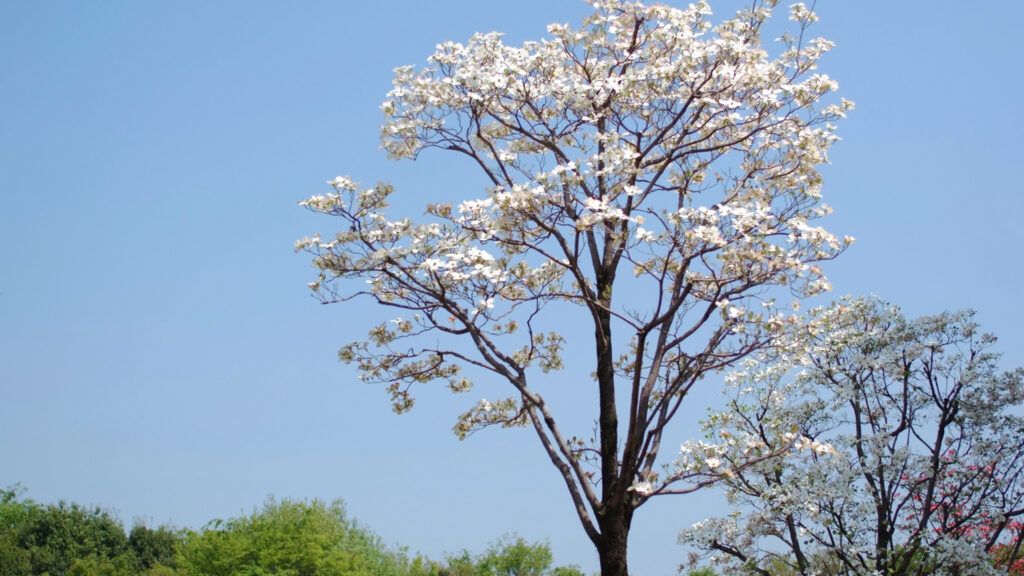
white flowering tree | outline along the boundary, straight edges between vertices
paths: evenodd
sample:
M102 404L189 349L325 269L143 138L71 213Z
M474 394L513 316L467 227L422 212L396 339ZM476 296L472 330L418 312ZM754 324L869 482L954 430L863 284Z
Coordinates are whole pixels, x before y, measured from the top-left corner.
M489 426L532 428L563 481L584 529L596 547L605 576L627 574L627 539L635 509L654 497L695 490L694 475L660 456L664 429L679 413L689 390L707 377L768 346L794 317L770 295L799 299L830 288L817 263L836 257L846 245L814 222L830 210L821 201L820 166L836 139L834 124L852 105L830 95L838 86L815 67L832 43L806 33L816 16L799 3L791 8L792 32L765 44L760 32L775 3L755 0L751 7L713 26L706 1L683 9L618 0L598 0L582 28L551 24L548 39L509 47L497 33L475 35L465 44L441 43L425 68L397 67L392 90L383 104L382 146L396 159L416 159L426 150L448 151L469 161L490 181L482 196L456 204L429 203L422 221L388 216L389 184L362 188L345 176L331 180L332 192L303 201L306 208L342 219L340 234L302 239L296 249L312 252L319 277L309 286L326 303L364 297L398 313L340 351L341 360L356 364L363 380L386 385L397 413L412 408L416 387L438 381L458 394L471 391L474 379L498 380L508 387L507 398L477 399L453 426L459 438ZM565 340L556 328L574 314L592 328L592 368L582 374L558 377L597 399L596 433L590 442L560 427L558 415L545 398L546 373L562 369Z
M1024 532L1024 423L1021 415L1023 371L999 372L992 336L981 334L970 313L943 314L909 321L894 307L872 299L848 300L815 312L805 335L806 343L768 365L752 361L731 376L732 401L704 424L722 441L707 449L731 472L720 474L735 511L728 516L704 521L683 532L682 540L698 546L728 573L775 575L784 566L792 574L893 575L945 574L962 576L1007 573L1020 553ZM743 467L731 463L745 460L744 448L752 445L763 451L789 447L788 454ZM792 378L792 366L802 370Z

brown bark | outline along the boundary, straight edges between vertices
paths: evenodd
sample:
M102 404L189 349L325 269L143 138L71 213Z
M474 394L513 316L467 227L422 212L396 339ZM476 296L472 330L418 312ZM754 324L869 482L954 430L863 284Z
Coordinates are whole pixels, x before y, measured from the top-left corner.
M621 506L609 508L601 519L602 536L598 548L601 576L628 576L628 563L627 559L628 545L628 537L632 516L632 510Z

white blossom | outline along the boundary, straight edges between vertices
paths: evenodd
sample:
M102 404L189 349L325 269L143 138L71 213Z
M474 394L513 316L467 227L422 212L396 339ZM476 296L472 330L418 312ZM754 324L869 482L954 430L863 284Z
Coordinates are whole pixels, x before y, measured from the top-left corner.
M419 388L437 380L454 393L470 392L475 375L508 389L509 398L471 403L452 428L461 439L487 427L528 426L536 433L571 493L582 525L594 536L600 532L594 513L604 509L605 486L630 510L658 496L697 487L709 479L736 479L745 469L789 451L812 461L828 460L830 443L800 432L783 442L787 429L774 422L767 437L730 432L736 425L720 417L711 440L684 443L677 455L660 452L663 432L694 385L747 361L759 349L797 358L806 319L774 306L776 296L810 297L830 287L819 263L838 257L847 245L821 224L828 214L819 170L836 140L836 124L853 106L834 95L839 85L816 67L832 43L803 34L816 17L802 4L792 7L793 31L774 46L761 34L775 2L757 3L730 17L712 19L710 5L703 1L680 7L623 0L593 0L594 13L579 26L550 24L546 39L511 46L499 32L475 34L464 42L440 42L423 66L395 67L391 89L382 102L381 144L391 158L413 160L448 151L478 169L487 186L453 203L429 203L422 218L389 216L393 188L385 183L362 189L347 176L329 180L330 192L299 203L309 209L339 218L339 233L300 240L295 248L311 253L317 279L309 285L323 302L368 301L403 312L402 320L373 326L365 338L343 346L338 358L355 366L361 380L385 386L396 412L411 410ZM604 401L595 420L618 444L602 451L599 440L566 435L544 395L548 387L588 378L597 380L597 390L626 392L614 405ZM568 321L588 323L601 341L597 365L554 380L545 374L564 369L562 329ZM798 492L777 491L773 506L794 507ZM713 526L742 540L737 518ZM774 409L787 405L783 391L763 398ZM606 470L616 470L617 479L600 477Z

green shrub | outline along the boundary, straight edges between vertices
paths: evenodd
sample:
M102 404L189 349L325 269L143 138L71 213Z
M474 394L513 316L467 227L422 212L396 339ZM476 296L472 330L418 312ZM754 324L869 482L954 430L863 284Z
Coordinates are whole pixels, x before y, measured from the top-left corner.
M262 576L268 574L283 576L401 576L405 573L404 556L387 548L377 536L348 518L340 501L329 504L316 500L308 502L269 499L261 509L246 517L209 523L202 531L190 534L181 545L177 559L178 570L182 576Z

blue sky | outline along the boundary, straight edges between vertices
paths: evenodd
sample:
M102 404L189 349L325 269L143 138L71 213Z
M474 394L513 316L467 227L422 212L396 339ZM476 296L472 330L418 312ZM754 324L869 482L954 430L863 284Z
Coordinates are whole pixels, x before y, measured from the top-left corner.
M129 524L135 517L190 527L250 510L267 496L346 499L351 512L387 539L434 556L464 547L477 551L506 531L551 542L557 561L595 569L597 561L574 516L559 479L527 431L486 432L460 443L448 430L468 399L427 393L409 416L392 416L383 390L356 383L352 371L334 360L338 346L361 335L358 325L375 317L366 307L318 306L304 286L314 276L306 256L292 254L293 240L336 224L298 208L297 200L326 190L325 180L342 173L367 183L393 181L410 212L437 196L479 197L478 180L459 159L429 153L413 164L389 162L378 148L379 111L394 65L421 63L440 40L464 40L475 31L503 30L511 43L542 36L547 22L578 22L588 10L584 2L524 0L514 3L455 0L435 3L247 2L0 2L0 466L0 487L21 481L38 501L67 499L115 508ZM1024 316L1020 304L1024 198L1020 174L1024 117L1016 108L1021 86L1019 29L1024 3L917 3L820 1L818 32L838 45L821 66L859 106L846 122L826 173L825 198L835 209L829 228L859 238L856 246L827 268L837 294L878 294L915 315L974 307L984 328L999 335L1006 368L1024 364ZM677 530L714 512L714 498L684 496L642 509L635 523L631 562L637 575L670 574L686 554L675 542ZM717 2L721 14L736 4Z

